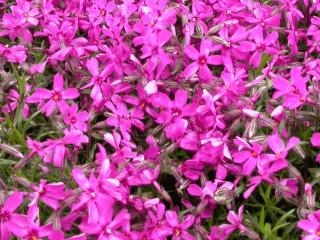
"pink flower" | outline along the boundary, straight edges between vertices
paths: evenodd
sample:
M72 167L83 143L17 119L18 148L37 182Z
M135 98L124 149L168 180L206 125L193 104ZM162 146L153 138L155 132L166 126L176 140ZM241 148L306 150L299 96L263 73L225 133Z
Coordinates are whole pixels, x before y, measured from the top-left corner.
M23 193L17 192L15 192L9 196L6 200L4 204L0 204L0 239L3 240L9 240L11 235L12 229L11 225L15 223L18 218L19 220L19 215L14 213L18 207L22 204L23 200Z
M48 140L45 142L45 146L41 154L43 154L43 161L46 163L51 163L55 166L61 168L64 166L64 162L66 154L68 151L66 145L70 144L76 146L74 147L80 148L84 143L88 143L89 140L88 137L78 130L74 130L70 131L66 130L64 132L65 136L63 138L54 140Z
M127 209L123 209L114 216L113 215L113 210L110 206L103 204L99 210L100 216L97 223L83 222L79 227L81 231L89 235L93 235L98 236L99 239L110 240L118 239L125 240L129 239L125 237L125 234L128 234L130 230L130 215Z
M38 207L34 205L35 206L29 207L28 211L27 216L23 215L16 221L14 225L11 226L11 230L15 236L21 238L25 240L34 239L38 239L47 237L50 235L52 228L52 223L51 223L41 226L40 225L39 209Z
M173 140L177 140L183 136L188 126L188 121L184 117L190 116L194 113L192 110L193 104L187 104L188 96L188 92L184 90L180 89L176 91L174 101L171 101L167 95L163 93L159 92L152 96L152 103L155 107L159 107L161 109L160 113L154 113L154 117L156 117L156 122L161 123L166 125L165 131L167 137Z
M119 127L121 133L124 139L128 141L132 138L130 136L132 125L143 131L145 127L143 122L140 120L143 119L143 113L140 109L136 109L133 111L128 110L128 109L125 103L115 101L115 105L111 102L107 102L106 105L108 109L112 112L112 116L108 118L107 119L106 121L107 125L115 127Z
M173 237L171 238L174 240L192 240L196 239L188 232L188 230L193 224L195 220L195 217L191 215L184 216L182 221L179 224L178 216L176 212L174 211L166 211L165 217L166 219L166 224L163 229L163 231L166 231L168 235Z
M88 210L88 224L95 224L99 222L100 218L105 216L100 215L102 208L108 208L112 207L113 203L112 198L101 192L100 187L100 183L96 177L94 176L94 172L91 173L89 179L84 175L83 171L79 168L74 168L72 171L72 175L77 184L79 185L83 192L81 194L77 203L73 204L72 211L75 211L79 209L83 206L87 206Z
M312 146L316 147L320 147L320 133L314 133L311 138L311 142ZM316 162L320 163L320 154L318 154L316 158Z
M141 58L143 59L148 58L148 69L150 66L151 70L157 69L156 79L157 77L158 79L160 75L163 71L166 66L171 63L171 60L169 56L163 49L164 45L169 41L172 35L170 32L164 29L164 30L159 31L157 34L151 33L145 36L144 43L143 47L141 48L142 54Z
M199 76L201 80L211 80L212 75L210 70L207 64L214 65L218 65L222 64L222 57L217 55L210 55L210 53L213 49L211 40L207 40L203 39L201 42L200 48L200 52L190 45L186 47L184 51L186 55L190 58L195 61L187 66L184 71L183 74L187 79L193 75L199 70Z
M86 132L88 127L86 122L89 120L89 116L88 112L84 111L78 112L78 105L74 104L69 107L69 108L65 110L64 115L64 122L68 125L69 125L71 130L75 130L74 129Z
M64 189L65 188L64 183L61 182L57 183L51 183L47 184L46 182L48 181L41 179L40 182L39 186L37 186L33 184L29 187L34 191L31 195L32 196L32 200L29 205L29 206L38 205L38 201L41 200L46 204L56 210L60 207L60 205L59 201L65 200L65 196Z
M35 17L39 14L39 12L37 8L31 8L31 3L27 1L23 0L17 0L17 5L11 7L12 12L13 16L19 19L21 24L23 24L27 23L33 25L38 25L39 20Z
M238 230L241 232L245 232L247 231L247 227L246 227L242 224L243 220L243 215L244 205L240 206L238 213L237 213L233 211L229 211L227 218L227 221L231 224L224 224L220 226L221 230L223 230L224 234L227 236L228 236L233 232L236 230Z
M42 112L43 112L48 116L52 115L57 106L61 113L62 113L67 106L66 100L73 99L77 99L75 98L79 97L79 93L77 89L75 88L69 88L64 90L64 81L61 74L57 74L54 76L53 83L53 90L50 90L42 88L39 88L26 100L30 103L40 103L40 107Z
M307 88L307 84L308 78L306 77L302 77L301 70L300 68L296 67L291 69L290 74L291 82L279 76L274 77L273 80L273 85L276 90L272 97L276 99L280 97L283 97L283 106L284 106L290 109L295 109L308 102L308 96L309 94Z
M263 33L263 29L261 28L255 28L255 31L252 32L252 36L255 41L256 44L254 45L252 50L254 51L249 60L249 63L254 67L256 68L260 66L261 61L262 53L266 53L272 55L278 54L278 50L271 46L275 44L278 38L278 32L274 32L270 33L264 40Z
M93 100L93 104L95 105L99 104L102 100L103 98L103 94L104 90L103 89L107 87L106 78L111 74L113 70L112 65L107 65L104 69L103 71L99 72L99 63L97 59L95 58L91 58L91 59L87 61L86 66L92 77L89 82L84 86L81 88L82 90L87 88L92 87L92 89L90 95Z
M82 234L77 235L67 238L65 238L64 233L61 231L57 230L53 230L49 236L48 239L51 240L85 240L87 239L86 235L82 233Z
M304 236L301 238L304 240L319 240L320 238L320 211L316 211L316 212L308 214L308 215L307 219L300 220L297 225L297 226L305 232Z
M190 38L194 33L196 26L200 26L201 30L205 33L206 33L208 28L205 22L205 20L211 16L212 16L213 12L211 6L207 5L203 2L198 0L192 2L192 13L191 13L187 10L186 9L186 14L188 18L189 21L187 25L184 30L186 32L187 38Z
M241 164L243 164L243 173L245 176L249 176L254 170L256 168L257 164L260 159L260 155L263 149L263 146L253 142L252 146L249 144L243 139L239 137L238 137L233 141L242 149L246 149L244 150L240 151L233 153L232 157L233 157L234 162Z
M10 89L9 92L8 100L10 100L10 103L7 104L2 107L2 111L4 114L9 113L12 111L16 110L17 107L19 103L20 95L15 89ZM29 114L29 107L27 104L23 104L22 114L24 118L28 118Z

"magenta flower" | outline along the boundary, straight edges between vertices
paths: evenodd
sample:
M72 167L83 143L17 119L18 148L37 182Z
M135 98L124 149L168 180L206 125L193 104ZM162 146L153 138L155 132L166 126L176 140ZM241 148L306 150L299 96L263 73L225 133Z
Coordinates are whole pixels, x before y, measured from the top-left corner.
M184 216L182 221L179 224L178 216L176 212L174 211L167 211L165 215L167 224L164 226L163 231L167 232L170 237L171 235L173 240L192 240L196 239L188 232L188 230L193 224L195 220L195 217L191 215Z
M186 9L186 14L188 18L189 21L185 28L185 31L188 38L192 36L194 33L196 26L200 26L201 30L205 33L206 33L208 28L205 22L205 20L211 16L212 16L213 12L211 6L206 5L204 2L196 0L198 1L192 1L192 12L187 11Z
M113 203L112 198L100 191L100 184L97 178L95 177L93 171L90 176L88 180L80 168L74 168L72 171L72 175L77 184L79 185L83 192L81 194L77 203L73 204L72 211L75 211L79 209L83 206L87 206L88 210L88 224L94 224L98 223L102 216L100 216L100 212L102 208L106 208L111 207Z
M130 159L134 158L137 154L137 153L132 151L133 148L136 148L136 146L128 141L121 139L121 135L115 131L112 132L114 133L106 133L104 136L104 140L113 147L115 151L110 157L110 159L116 163L121 163L125 161L126 159Z
M210 53L213 49L211 40L207 40L203 39L201 42L200 48L200 52L190 45L185 48L184 50L185 54L191 59L196 61L188 65L185 69L183 73L186 78L188 78L195 74L199 69L199 76L201 80L206 80L206 81L210 80L212 76L211 71L208 66L207 64L214 65L218 65L222 64L222 57L218 55L210 55Z
M171 101L167 95L163 93L159 92L153 95L151 100L153 105L158 108L163 109L160 113L154 113L154 117L156 117L156 122L166 125L165 131L167 137L173 140L177 140L183 136L188 126L188 122L184 117L190 116L194 113L192 109L194 105L190 104L187 104L188 96L188 92L184 90L179 89L175 94L175 100Z
M284 106L290 109L295 109L308 102L308 96L309 94L307 88L307 81L308 81L307 77L302 77L301 70L300 68L296 67L291 69L290 74L291 82L279 76L276 76L273 80L273 85L276 90L273 96L273 98L277 99L281 97L283 97L283 106Z
M307 219L300 220L297 225L297 226L305 232L304 237L303 235L302 240L319 240L320 238L320 211L315 211L317 212L309 213Z
M259 28L255 28L255 30L250 33L252 34L256 44L254 45L252 50L254 51L254 52L251 57L250 56L249 62L252 66L256 68L260 66L261 61L262 53L266 53L270 55L274 55L278 53L278 50L271 46L275 44L278 38L278 32L274 32L270 33L264 40L263 33L263 29Z
M145 127L143 122L141 120L144 116L142 111L138 109L134 110L136 111L131 111L127 109L127 107L124 103L120 102L115 102L115 106L112 102L107 102L106 105L108 109L112 112L112 116L108 118L107 119L106 121L107 125L119 128L122 135L125 140L130 141L131 137L130 135L131 131L132 125L143 131Z
M38 25L39 22L37 18L36 17L39 13L38 9L36 8L32 8L30 2L23 0L17 0L17 5L15 5L11 7L12 13L15 18L19 19L19 22L22 24Z
M42 112L43 112L48 116L52 115L52 114L56 108L57 106L58 108L61 113L62 112L66 109L67 105L66 100L75 99L79 97L79 93L77 89L75 88L69 88L64 90L64 81L62 75L58 74L57 73L54 77L53 82L53 90L50 90L42 88L39 88L26 100L30 103L40 103L40 107Z
M206 182L203 188L202 188L195 184L190 184L187 189L188 193L192 196L195 196L200 197L203 199L207 198L208 199L213 198L214 196L214 194L218 186L217 185L217 184L210 181L206 181Z
M38 201L41 200L46 204L56 210L60 207L60 205L59 201L61 201L65 199L65 194L64 192L65 188L64 183L61 182L57 183L49 183L48 185L46 180L41 179L40 182L39 187L33 184L29 187L34 191L31 195L32 196L32 200L29 205L30 206L38 205Z
M263 146L253 142L252 146L243 139L239 137L238 137L233 141L242 149L246 149L244 150L233 153L232 157L233 157L234 162L241 164L243 164L243 173L245 176L249 176L254 170L255 169L260 158L260 155L263 149Z
M44 152L43 161L46 163L51 163L55 166L61 168L65 165L64 164L65 157L68 152L66 145L72 145L78 148L80 148L84 143L88 143L89 140L88 137L78 130L74 130L70 131L66 130L64 132L65 136L63 138L54 140L50 139L45 142L45 147L41 153L42 155Z
M84 233L78 235L67 238L65 238L64 233L61 231L57 230L53 230L49 236L48 239L51 240L86 240L87 238L85 234L82 234Z
M69 125L71 130L75 130L73 129L79 130L83 132L86 132L88 127L86 122L89 120L89 116L88 112L84 111L78 112L78 105L74 104L75 105L71 105L64 113L64 122L68 125Z
M41 226L40 225L39 208L36 206L31 206L33 207L29 207L28 211L27 216L21 216L19 220L15 221L15 224L11 226L11 230L15 236L21 238L25 240L34 240L44 238L49 236L52 230L52 223L51 223Z
M171 63L171 60L169 56L163 49L164 45L169 41L172 35L170 32L164 29L156 34L149 34L145 36L144 43L143 47L141 48L142 54L141 59L148 58L148 67L152 68L150 69L154 71L157 67L157 71L156 78L159 78L160 75L163 71L166 66Z
M2 107L2 111L4 114L9 113L12 111L16 110L17 106L19 103L20 96L18 92L14 89L10 89L8 99L11 102L7 104ZM29 115L29 106L26 104L24 104L23 107L22 114L24 118L27 118Z
M20 218L19 215L15 214L16 209L20 206L23 201L23 193L17 192L15 192L9 196L6 200L4 204L0 204L0 239L3 240L9 240L11 235L12 229L10 225L15 224L16 220Z
M88 222L89 223L83 222L79 227L81 231L89 235L93 235L97 236L98 234L98 239L111 240L127 240L126 234L128 234L130 230L130 215L127 209L122 210L113 217L113 211L112 207L108 206L104 203L99 210L100 216L97 223L93 224Z
M91 58L91 59L87 61L86 66L92 77L89 82L84 86L80 89L85 89L91 87L92 87L91 93L90 95L93 100L94 105L96 105L100 103L101 102L103 98L103 94L104 90L103 89L107 87L107 83L105 81L110 74L111 74L113 70L112 65L107 65L104 69L103 71L99 72L99 63L97 59L95 58Z
M247 231L247 227L246 227L242 224L243 220L243 213L244 207L243 205L239 207L238 213L236 213L233 211L229 211L227 218L227 221L231 224L224 224L220 226L226 234L227 235L229 235L236 230L238 230L241 232L245 232Z
M121 176L117 176L115 167L111 165L110 161L108 158L104 158L100 168L98 180L102 190L109 196L110 196L117 200L125 202L125 200L128 194L126 188L120 185Z
M278 134L274 134L268 137L268 144L274 154L268 156L272 157L271 158L271 161L273 161L273 163L270 169L271 172L275 172L287 166L287 162L285 159L287 156L289 150L300 143L300 140L296 137L291 137L285 147L284 143L281 139Z
M311 138L311 142L312 146L316 147L320 147L320 133L314 133ZM318 154L316 158L316 162L320 163L320 154Z

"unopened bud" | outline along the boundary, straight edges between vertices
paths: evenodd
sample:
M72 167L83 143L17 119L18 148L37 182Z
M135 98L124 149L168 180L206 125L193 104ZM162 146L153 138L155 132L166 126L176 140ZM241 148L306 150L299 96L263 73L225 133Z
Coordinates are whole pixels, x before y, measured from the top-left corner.
M215 192L214 197L213 197L216 202L220 204L225 204L230 203L233 198L233 193L230 189L224 188L220 188L222 189L219 189Z
M254 240L259 240L261 239L259 235L254 231L251 229L247 229L244 233L249 239Z
M219 31L223 26L223 24L221 23L209 29L208 34L209 35L211 35Z
M300 145L295 145L293 148L293 149L300 157L304 159L305 157L306 156L304 151Z
M220 37L216 36L210 36L208 37L217 43L224 45L227 47L230 47L231 46L229 42Z
M19 150L12 146L7 144L0 144L0 149L9 154L15 157L19 158L23 158L24 156Z
M53 228L56 230L61 230L61 224L60 217L58 212L54 212L53 221Z
M272 119L268 117L263 114L261 114L259 118L260 122L261 123L273 129L275 129L277 125L277 123Z
M195 25L196 33L200 36L202 37L203 35L203 30L201 26L197 23Z
M257 123L257 119L252 119L246 128L244 134L246 136L250 139L256 134L258 125Z
M27 179L22 177L14 176L11 178L15 181L16 181L22 185L28 188L31 186L31 182Z

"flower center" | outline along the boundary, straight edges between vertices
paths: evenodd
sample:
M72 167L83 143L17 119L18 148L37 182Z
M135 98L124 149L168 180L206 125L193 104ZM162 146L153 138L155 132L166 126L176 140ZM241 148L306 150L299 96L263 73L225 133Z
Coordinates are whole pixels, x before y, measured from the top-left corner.
M305 97L301 97L300 100L300 102L305 102L306 100L306 98Z
M53 100L57 102L57 101L61 100L59 99L61 98L59 93L54 93L53 96Z
M91 192L90 195L91 198L96 198L96 193L95 192Z
M8 221L10 217L10 213L7 211L2 211L4 212L0 211L0 222L7 222Z
M174 110L173 108L172 115L174 118L175 118L179 116L181 112L179 109L175 108Z
M155 55L158 54L158 47L155 46L154 48L153 46L152 53L153 54Z
M39 195L43 195L45 192L45 190L43 188L38 191Z
M106 16L106 11L104 9L100 11L100 15L102 16Z
M174 235L177 236L179 236L181 232L180 231L177 227L174 231Z
M105 233L108 235L112 233L112 230L108 227L105 228Z
M261 44L259 48L263 51L266 49L266 45L265 44Z
M199 64L202 65L206 64L207 59L206 58L205 56L200 56L198 60Z
M38 232L35 230L31 230L33 231L29 232L28 239L31 240L39 240L38 236Z
M76 118L75 117L71 117L71 122L72 124L76 123Z
M252 152L251 156L252 154L252 157L257 157L257 153L256 152Z

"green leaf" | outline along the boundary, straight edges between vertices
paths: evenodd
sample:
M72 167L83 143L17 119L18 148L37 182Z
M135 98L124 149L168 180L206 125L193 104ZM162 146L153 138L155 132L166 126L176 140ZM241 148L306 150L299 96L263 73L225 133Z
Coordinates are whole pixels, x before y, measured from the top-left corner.
M0 165L13 165L17 163L16 161L8 159L0 158Z
M260 231L263 233L265 233L265 211L264 207L261 209L259 223Z

